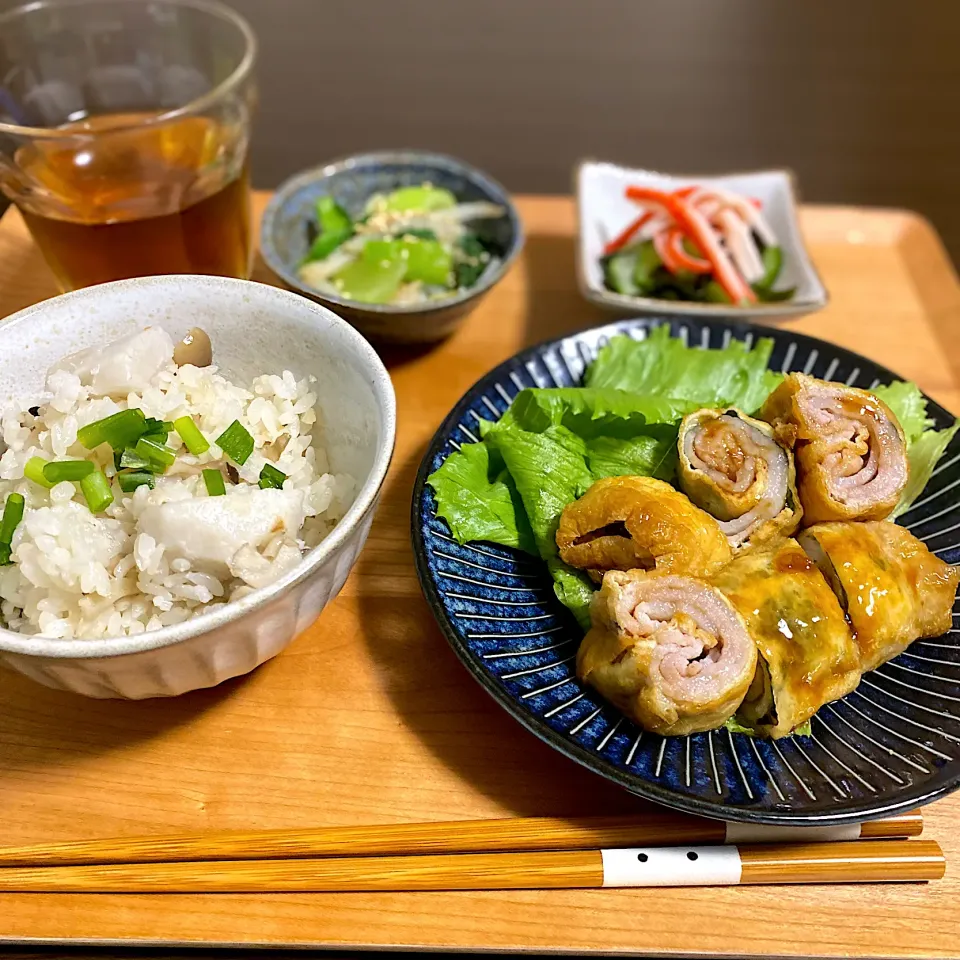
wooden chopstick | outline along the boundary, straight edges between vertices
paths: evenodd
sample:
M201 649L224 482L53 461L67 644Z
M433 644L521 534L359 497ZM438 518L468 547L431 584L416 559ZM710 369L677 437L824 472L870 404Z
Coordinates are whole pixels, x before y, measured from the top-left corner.
M919 836L924 825L920 811L859 824L825 828L768 827L711 820L656 809L639 816L576 818L523 818L259 831L244 831L80 841L0 848L0 865L43 866L107 863L135 863L351 856L400 855L479 852L564 850L702 843L741 843L797 841L818 842Z
M923 881L941 879L946 864L938 843L921 840L878 840L874 841L809 844L688 846L660 848L381 857L97 865L0 869L0 891L111 893L272 893L576 888Z

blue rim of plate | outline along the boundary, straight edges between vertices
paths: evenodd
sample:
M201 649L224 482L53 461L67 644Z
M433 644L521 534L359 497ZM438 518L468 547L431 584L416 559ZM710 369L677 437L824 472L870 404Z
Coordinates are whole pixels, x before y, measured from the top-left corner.
M757 823L825 826L886 816L930 802L960 787L960 603L955 602L953 628L944 637L915 642L908 651L864 677L856 692L823 708L814 719L812 736L765 742L725 730L668 739L644 732L576 679L573 661L582 632L553 594L543 563L525 554L490 544L457 545L444 521L436 517L434 495L425 480L451 452L478 438L477 420L499 417L520 389L532 386L568 386L580 383L583 371L609 336L623 333L641 340L650 329L665 324L693 345L721 346L731 338L752 342L761 335L775 340L771 369L803 372L867 388L902 377L856 353L809 336L732 320L652 317L614 322L528 348L496 367L468 390L441 424L421 462L413 493L411 532L417 570L423 592L445 637L474 678L525 728L568 757L639 796L695 815ZM950 444L926 489L900 521L949 563L960 560L960 434ZM954 422L949 413L928 397L928 414L940 429Z

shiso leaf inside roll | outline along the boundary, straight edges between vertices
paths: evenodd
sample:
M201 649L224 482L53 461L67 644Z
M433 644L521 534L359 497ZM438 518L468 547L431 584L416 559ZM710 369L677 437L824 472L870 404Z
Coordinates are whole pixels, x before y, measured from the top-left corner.
M824 521L885 519L894 510L907 483L909 471L904 433L894 414L884 402L866 391L796 373L787 376L768 398L760 412L760 417L772 425L778 439L793 449L796 460L799 493L806 525Z
M756 672L757 650L736 610L720 591L699 578L667 574L611 571L606 574L592 606L593 626L580 646L577 661L578 675L643 728L662 735L682 735L714 729L731 717L745 696Z
M799 524L802 513L796 491L796 480L792 454L776 440L771 426L734 409L724 411L705 409L686 416L681 423L678 442L680 486L693 503L715 517L734 550L793 533Z
M857 686L860 676L860 656L845 614L826 579L795 539L786 539L776 544L755 548L738 556L712 579L740 614L760 654L756 677L737 713L737 721L755 734L775 738L787 736L815 714L822 705L844 696Z

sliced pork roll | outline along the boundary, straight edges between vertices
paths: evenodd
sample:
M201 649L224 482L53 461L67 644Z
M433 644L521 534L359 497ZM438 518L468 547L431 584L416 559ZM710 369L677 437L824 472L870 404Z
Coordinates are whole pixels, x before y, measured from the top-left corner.
M756 671L757 651L740 617L722 593L701 579L669 574L608 571L591 607L593 626L580 645L577 660L578 675L643 728L662 735L683 735L715 728L731 717L744 697Z
M760 655L755 679L737 713L737 720L758 735L776 738L788 736L815 714L820 707L849 693L857 686L860 676L860 655L839 602L824 577L795 539L788 539L772 545L757 547L738 556L712 579L741 615Z
M796 491L796 479L792 453L775 440L773 428L734 409L723 411L704 409L688 415L681 423L678 441L680 485L691 501L717 519L733 550L791 534L798 528L802 513Z
M898 655L915 639L941 636L950 629L960 570L932 554L924 544L903 527L887 521L858 523L825 523L812 526L799 535L801 544L827 577L852 625L859 652L861 671L867 672Z
M708 576L730 559L731 550L716 520L692 504L688 498L665 482L647 477L623 476L602 479L593 484L583 497L567 506L562 513L556 538L561 558L569 565L589 571L598 579L607 570L655 569L661 572Z
M907 482L908 466L904 434L895 416L886 404L866 391L796 373L788 376L768 398L759 415L772 425L779 440L793 449L796 460L799 494L806 525L824 521L884 519L893 511Z

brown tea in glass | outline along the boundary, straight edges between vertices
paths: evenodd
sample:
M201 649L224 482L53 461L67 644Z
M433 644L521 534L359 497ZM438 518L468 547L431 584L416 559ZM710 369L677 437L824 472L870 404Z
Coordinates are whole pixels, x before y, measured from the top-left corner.
M117 279L154 274L193 273L248 277L252 250L247 149L254 92L252 80L253 38L244 21L218 4L185 0L54 0L0 16L0 68L22 81L7 85L14 95L0 98L0 188L16 204L63 290ZM46 63L55 77L36 73L36 63Z

